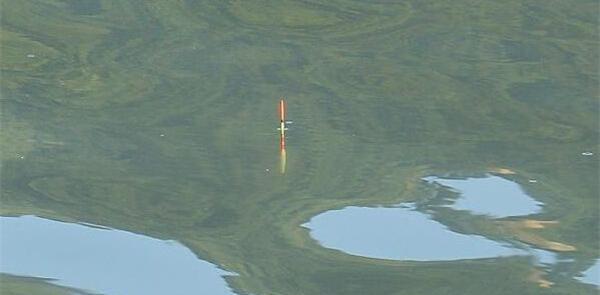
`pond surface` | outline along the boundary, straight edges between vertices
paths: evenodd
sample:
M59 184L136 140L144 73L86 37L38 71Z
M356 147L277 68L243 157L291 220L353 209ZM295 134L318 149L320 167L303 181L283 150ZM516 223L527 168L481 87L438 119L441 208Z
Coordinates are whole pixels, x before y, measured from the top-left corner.
M124 231L94 226L61 222L33 216L0 217L0 222L2 235L1 248L0 272L23 276L47 278L56 284L106 294L234 294L229 288L222 276L233 274L222 270L212 264L197 258L188 248L175 241L166 241Z
M466 210L477 215L485 215L496 218L528 215L540 212L542 209L543 203L537 201L525 193L519 184L501 177L490 175L486 177L478 178L451 179L431 176L423 179L431 183L436 183L452 189L461 195L450 207L457 210Z
M426 214L416 211L411 208L396 207L390 208L347 207L340 210L327 211L312 218L305 226L311 230L311 236L325 247L340 250L347 253L355 255L376 258L400 260L432 261L486 258L517 255L526 255L525 251L513 248L506 244L493 241L481 236L460 234L452 231L442 224L433 220Z
M582 276L576 278L585 283L596 285L599 289L600 287L600 260L596 260L595 264L589 268L589 269L582 273Z
M538 217L556 220L559 225L525 232L573 246L574 273L584 271L598 257L600 232L598 169L598 1L399 1L313 0L175 1L25 0L3 2L0 45L1 96L0 137L0 216L51 215L58 220L85 221L139 234L36 219L7 219L23 230L6 231L6 251L4 272L53 277L60 283L115 294L147 293L150 289L166 294L211 289L200 294L228 292L221 270L196 258L192 252L239 275L225 278L231 288L239 294L318 294L335 295L448 293L478 295L497 289L507 294L536 295L544 292L525 279L534 259L455 260L533 254L483 237L464 235L449 230L483 234L468 227L469 221L508 217L542 212ZM431 180L456 191L433 216L448 227L411 208L351 208L327 212L353 204L385 204L415 202L418 207L429 199L420 176L446 172L492 171L493 165L520 172L518 176ZM390 259L447 260L451 263L417 263L403 268L383 260L357 261L298 235L298 224L317 210L324 212L309 223L313 236L326 246L361 255ZM286 98L289 126L286 157L280 155L277 104L281 96ZM595 288L571 279L556 282L548 293L582 294L581 288ZM18 293L32 286L27 280L12 280L14 288L1 293ZM471 194L471 186L494 187L493 192ZM511 179L516 181L545 206L530 200ZM142 236L169 237L186 245L154 239ZM528 183L521 175L535 176L537 183ZM510 234L498 237L513 244ZM553 263L550 254L540 264Z

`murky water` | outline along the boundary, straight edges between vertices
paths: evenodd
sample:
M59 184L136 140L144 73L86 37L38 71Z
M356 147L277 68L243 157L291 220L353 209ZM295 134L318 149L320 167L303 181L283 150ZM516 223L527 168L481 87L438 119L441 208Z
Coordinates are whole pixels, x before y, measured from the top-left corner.
M198 287L191 280L203 274L198 256L238 275L227 277L228 288L240 294L444 294L479 295L496 289L508 294L597 294L597 288L574 279L597 260L600 247L598 96L599 22L597 1L457 1L252 0L242 1L24 0L3 2L0 35L1 112L0 121L0 216L32 215L102 225L115 230L94 230L79 225L27 220L36 226L10 235L6 242L28 250L27 238L43 239L52 248L40 251L35 264L27 257L15 256L10 265L30 267L22 274L47 275L46 270L68 271L62 265L89 261L104 267L91 253L118 254L110 244L100 249L85 241L126 243L149 277L171 288L165 295ZM313 218L309 225L317 232L323 220L334 224L323 230L324 236L348 239L330 242L342 251L353 244L359 254L368 255L376 243L355 239L356 232L380 240L382 260L366 259L325 248L314 241L301 224ZM141 277L125 264L126 273L90 270L85 278L92 290L128 291ZM57 287L36 280L0 275L0 293L47 294ZM279 152L277 101L284 95L290 121L285 155ZM77 237L77 249L59 243L60 231L41 231L45 226L75 228L88 234ZM226 291L221 272L206 264L217 291ZM419 211L402 208L361 208L369 205L415 203ZM146 261L163 265L170 272L160 277ZM50 254L64 246L78 256ZM169 253L178 260L157 260L162 252ZM167 237L182 243L170 243L146 237ZM414 259L409 264L388 259ZM445 175L476 176L445 179Z
M2 237L0 244L0 272L14 275L45 278L56 284L108 295L117 294L233 294L222 276L234 274L221 270L214 265L198 258L186 247L175 241L165 241L119 230L94 226L61 222L32 216L0 217L0 226Z

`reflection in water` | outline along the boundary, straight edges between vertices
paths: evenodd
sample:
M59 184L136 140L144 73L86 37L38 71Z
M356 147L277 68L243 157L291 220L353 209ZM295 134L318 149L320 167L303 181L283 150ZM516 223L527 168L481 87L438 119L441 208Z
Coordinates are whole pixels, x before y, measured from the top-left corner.
M596 263L591 267L583 273L581 277L576 277L581 281L585 283L592 284L593 284L599 287L600 287L600 260L596 260Z
M445 186L461 194L449 207L458 210L465 210L478 215L485 215L492 218L502 218L512 216L526 216L532 214L539 213L542 209L543 204L528 196L518 184L501 177L490 175L485 177L458 179L441 178L432 176L423 178L423 180ZM538 268L534 268L529 279L544 288L551 288L555 283L545 277L547 271L557 263L557 252L575 251L576 247L564 243L548 240L543 237L537 231L546 227L558 224L558 221L548 221L528 219L521 220L495 220L496 224L511 233L514 238L531 246L528 250L534 258L534 263ZM492 172L504 175L515 175L514 171L504 168L493 168Z
M175 241L165 241L123 231L55 221L32 216L0 217L0 224L2 230L0 272L18 275L56 279L55 284L109 294L234 294L228 287L222 276L231 274L218 268L214 265L199 259L187 248Z
M336 249L355 255L386 259L428 261L470 259L517 255L528 255L524 250L516 249L504 244L487 239L481 236L460 234L449 230L446 226L430 219L428 215L415 211L411 208L382 208L348 207L340 210L334 210L323 213L314 217L304 226L310 229L312 237L319 241L324 247Z
M545 277L546 273L542 270L537 268L533 268L528 278L529 281L536 283L539 287L544 288L548 288L552 287L555 283L546 279Z
M451 179L438 178L431 176L423 179L429 182L434 182L454 189L461 193L461 197L448 207L460 210L467 210L476 214L484 214L493 218L528 215L540 212L543 204L526 195L518 184L500 177L487 175L489 177L481 178ZM559 242L547 240L538 234L532 231L558 224L558 221L548 221L529 219L521 220L496 220L497 224L509 230L518 240L542 249L562 252L577 250L574 246ZM515 172L506 169L499 171L510 174Z
M492 167L491 169L490 167L490 172L499 174L508 175L512 175L516 174L516 172L510 169L506 168L496 167Z
M540 212L542 207L543 203L537 201L526 194L518 184L498 176L489 175L483 178L449 179L430 176L423 179L429 182L434 182L449 187L458 191L461 195L451 207L458 210L467 210L475 214L486 215L497 218L528 215Z
M556 263L558 260L556 253L545 250L534 248L529 249L532 253L535 259L535 264L539 266L550 266Z
M555 241L550 241L543 237L534 230L544 229L547 225L555 225L559 223L556 221L544 221L528 219L523 220L500 220L496 223L507 229L519 240L528 244L541 248L554 251L561 252L575 251L577 248L571 245Z
M286 164L287 158L286 149L284 148L282 149L280 149L280 170L281 174L284 174L286 170Z

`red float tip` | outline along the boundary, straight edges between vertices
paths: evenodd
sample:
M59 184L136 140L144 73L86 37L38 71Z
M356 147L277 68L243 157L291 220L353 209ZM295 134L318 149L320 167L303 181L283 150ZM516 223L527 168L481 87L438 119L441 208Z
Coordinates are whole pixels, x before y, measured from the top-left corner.
M282 98L279 103L278 112L279 110L280 121L285 121L285 111L286 113L285 107L285 103L283 98Z

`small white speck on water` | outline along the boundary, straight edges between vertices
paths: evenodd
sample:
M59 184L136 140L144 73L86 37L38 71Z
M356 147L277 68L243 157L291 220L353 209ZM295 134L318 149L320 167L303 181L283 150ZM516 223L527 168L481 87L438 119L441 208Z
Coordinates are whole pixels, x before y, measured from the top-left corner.
M268 168L265 169L266 172L270 172L270 169Z
M528 182L531 183L537 183L537 180L535 179L529 179Z
M35 58L36 57L35 54L27 54L27 57L30 58Z
M164 134L160 134L160 137L164 137L166 135Z
M591 156L594 154L591 152L582 152L581 155L586 156Z

